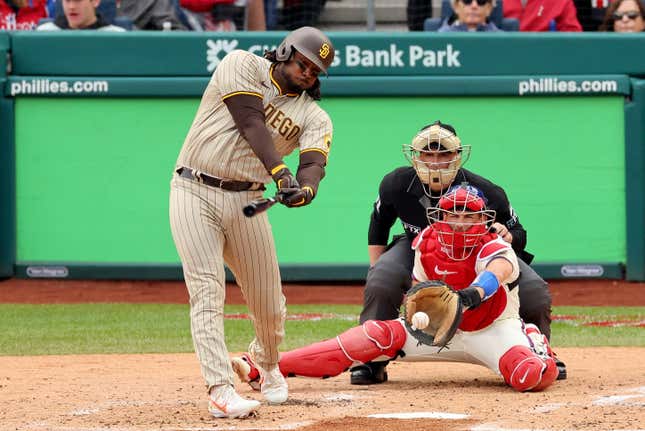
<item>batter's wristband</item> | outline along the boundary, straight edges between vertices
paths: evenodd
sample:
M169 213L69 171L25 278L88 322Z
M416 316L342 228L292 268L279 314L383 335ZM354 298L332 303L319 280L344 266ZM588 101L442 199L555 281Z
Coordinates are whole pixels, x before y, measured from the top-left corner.
M270 173L272 176L279 171L284 168L287 168L286 164L282 163L271 169Z
M310 194L311 194L312 198L316 196L315 195L313 188L310 186L303 186L302 189L305 190L309 190Z
M484 271L477 276L475 280L471 284L471 286L476 286L482 288L484 291L484 296L483 300L490 298L496 292L499 287L499 282L495 274L490 271Z

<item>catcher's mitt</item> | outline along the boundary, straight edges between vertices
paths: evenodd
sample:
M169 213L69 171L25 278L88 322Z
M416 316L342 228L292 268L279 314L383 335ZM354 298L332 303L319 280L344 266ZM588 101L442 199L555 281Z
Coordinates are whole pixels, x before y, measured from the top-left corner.
M445 347L455 334L461 322L463 307L460 297L456 292L442 281L432 280L418 283L407 292L405 303L405 324L409 332L421 343L434 346ZM412 316L419 311L425 312L431 321L425 329L417 329L412 326Z

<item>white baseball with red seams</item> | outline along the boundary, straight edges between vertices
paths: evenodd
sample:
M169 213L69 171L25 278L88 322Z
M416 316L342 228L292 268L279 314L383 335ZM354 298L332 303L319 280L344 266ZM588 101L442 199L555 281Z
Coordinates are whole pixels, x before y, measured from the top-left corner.
M429 324L430 319L428 315L424 312L419 311L413 314L412 318L412 322L411 322L414 327L418 329L422 329L426 328Z

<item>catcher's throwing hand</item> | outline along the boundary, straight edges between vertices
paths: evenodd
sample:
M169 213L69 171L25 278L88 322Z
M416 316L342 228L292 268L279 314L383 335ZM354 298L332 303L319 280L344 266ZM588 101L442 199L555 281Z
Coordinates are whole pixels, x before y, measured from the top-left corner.
M455 334L461 321L463 305L459 294L443 282L436 280L431 280L418 283L407 292L405 303L405 320L406 326L412 335L421 343L441 347L445 347ZM412 320L413 315L420 310L429 316L429 324L423 329L415 329Z

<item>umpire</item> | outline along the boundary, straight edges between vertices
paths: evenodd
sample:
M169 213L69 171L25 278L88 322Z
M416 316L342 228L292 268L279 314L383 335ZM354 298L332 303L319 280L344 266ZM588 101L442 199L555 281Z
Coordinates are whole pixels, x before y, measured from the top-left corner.
M364 305L360 317L361 324L368 320L387 320L397 318L404 295L410 288L414 256L411 244L416 235L428 225L426 208L435 207L441 195L454 183L467 182L481 190L488 199L488 208L497 211L493 227L502 238L511 244L518 257L521 272L519 280L520 316L525 322L535 324L550 340L551 308L551 296L546 282L528 265L534 256L525 251L527 236L503 189L490 181L461 167L469 157L471 147L462 145L455 130L451 125L436 121L420 130L409 145L404 145L404 151L412 166L400 167L389 173L382 180L379 189L379 195L371 215L368 237L368 250L370 262L364 293ZM351 368L351 383L357 385L375 384L387 381L386 362L374 362ZM397 218L401 220L405 233L397 236L388 244L390 231ZM564 363L557 361L559 373L558 379L566 379L566 368ZM442 279L447 275L445 268L434 268L435 278Z

